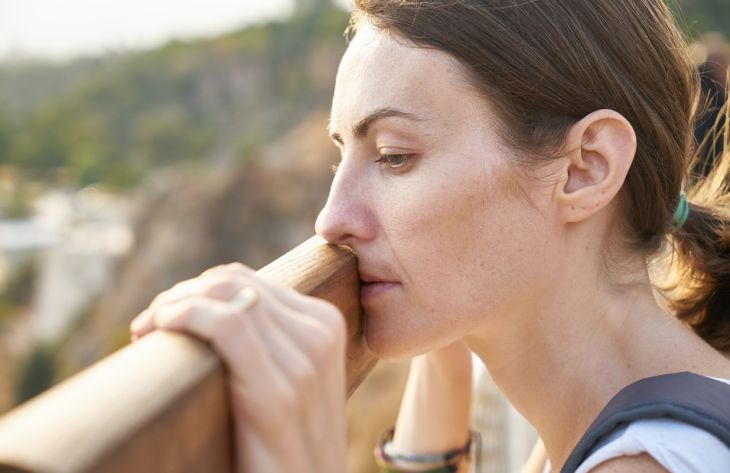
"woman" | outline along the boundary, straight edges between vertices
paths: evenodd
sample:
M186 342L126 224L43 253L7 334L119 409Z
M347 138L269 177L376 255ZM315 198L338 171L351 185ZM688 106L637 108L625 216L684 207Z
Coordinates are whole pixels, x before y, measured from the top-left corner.
M686 371L730 381L730 364L720 351L730 349L730 320L727 313L730 235L722 178L686 190L692 139L691 121L696 85L682 42L663 1L468 0L429 2L414 0L358 0L353 18L353 38L338 70L329 133L342 154L328 200L317 221L316 232L331 243L348 245L358 254L369 346L380 358L415 357L394 438L388 445L391 460L404 453L390 471L430 471L422 454L449 451L464 444L468 434L469 349L485 362L500 390L539 432L549 464L538 449L528 468L559 471L592 421L619 389L651 376ZM161 295L132 324L135 338L157 328L185 331L213 342L230 368L240 471L346 471L344 448L343 326L335 308L275 286L241 265L216 268ZM696 471L706 456L718 471L730 469L730 449L702 429L667 420L666 432L681 431L660 445L652 444L651 431L663 425L633 422L628 433L643 441L585 461L581 471L665 471L677 455ZM677 286L666 307L656 299L649 273L662 249L672 247ZM703 458L687 457L686 445L703 451ZM458 472L468 471L463 457Z

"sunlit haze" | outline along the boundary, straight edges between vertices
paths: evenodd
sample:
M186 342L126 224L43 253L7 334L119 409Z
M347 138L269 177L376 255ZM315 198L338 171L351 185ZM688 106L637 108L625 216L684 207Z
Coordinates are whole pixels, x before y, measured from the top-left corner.
M30 58L62 59L77 56L150 47L174 39L182 39L213 35L234 29L258 20L280 17L291 11L293 0L124 0L0 0L0 60Z

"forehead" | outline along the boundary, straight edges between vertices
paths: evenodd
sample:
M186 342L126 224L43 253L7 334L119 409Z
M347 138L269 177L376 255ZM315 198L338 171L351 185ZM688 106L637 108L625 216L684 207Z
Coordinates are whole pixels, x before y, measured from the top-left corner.
M470 94L469 83L460 63L453 57L442 51L420 47L392 32L376 28L366 22L361 23L343 58L338 71L332 109L332 121L334 125L352 123L372 110L387 107L397 108L416 113L441 112L461 96Z

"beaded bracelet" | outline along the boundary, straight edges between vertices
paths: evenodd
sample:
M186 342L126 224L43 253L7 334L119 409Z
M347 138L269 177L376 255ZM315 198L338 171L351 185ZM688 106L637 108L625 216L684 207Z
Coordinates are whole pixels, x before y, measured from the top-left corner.
M470 430L469 439L463 447L439 454L410 454L389 452L389 446L396 428L392 427L381 434L374 451L376 462L383 473L457 473L460 460L472 452L472 447L476 442L476 471L479 471L480 465L481 437L479 433ZM406 467L401 464L406 463L421 465L416 467Z

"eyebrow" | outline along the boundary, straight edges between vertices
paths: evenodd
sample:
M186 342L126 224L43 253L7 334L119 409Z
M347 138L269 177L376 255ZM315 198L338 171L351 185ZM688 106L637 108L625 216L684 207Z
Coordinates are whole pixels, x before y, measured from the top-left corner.
M366 136L370 127L376 122L383 119L395 117L402 118L413 121L423 121L424 119L414 114L400 110L387 107L375 110L359 121L353 126L353 135L360 140ZM330 131L330 137L335 141L343 145L342 137L337 133Z

